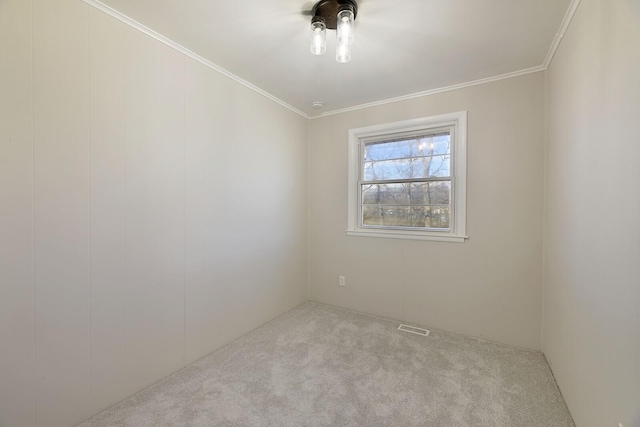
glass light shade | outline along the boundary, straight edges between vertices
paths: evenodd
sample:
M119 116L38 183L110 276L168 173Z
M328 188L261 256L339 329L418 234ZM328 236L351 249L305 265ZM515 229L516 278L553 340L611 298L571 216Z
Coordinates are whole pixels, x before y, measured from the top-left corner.
M337 38L338 44L343 45L351 45L354 40L354 21L355 17L353 11L349 9L338 11L337 20Z
M312 54L317 55L323 55L326 51L326 27L324 22L320 21L316 21L311 23L311 39L310 50Z
M346 63L350 61L351 59L351 49L349 45L342 44L338 44L337 48L336 49L336 61L339 63Z

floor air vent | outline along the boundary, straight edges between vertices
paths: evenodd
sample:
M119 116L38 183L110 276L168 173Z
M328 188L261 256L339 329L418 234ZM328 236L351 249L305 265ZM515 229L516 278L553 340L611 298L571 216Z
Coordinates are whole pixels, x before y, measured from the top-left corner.
M403 324L401 324L398 328L398 330L415 334L427 337L431 331L424 329L416 327Z

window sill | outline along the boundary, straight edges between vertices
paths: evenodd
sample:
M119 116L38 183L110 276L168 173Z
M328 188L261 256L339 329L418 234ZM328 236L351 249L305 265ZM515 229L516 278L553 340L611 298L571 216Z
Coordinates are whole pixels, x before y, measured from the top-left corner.
M399 239L412 240L433 241L455 243L464 243L468 236L464 236L449 234L416 232L392 230L371 230L357 229L355 230L347 230L346 234L349 236L363 237L384 238Z

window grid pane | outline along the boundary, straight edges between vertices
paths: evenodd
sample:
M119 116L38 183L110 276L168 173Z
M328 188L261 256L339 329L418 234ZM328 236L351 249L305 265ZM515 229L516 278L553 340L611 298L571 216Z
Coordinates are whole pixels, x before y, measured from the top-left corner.
M445 177L451 177L451 131L429 135L364 143L361 161L361 179L367 181Z
M392 139L386 141L366 142L362 144L361 161L360 210L361 226L367 227L427 229L436 230L448 230L451 225L451 201L452 197L451 160L451 131L446 131L435 134Z
M451 208L448 206L363 206L362 211L363 226L401 227L412 228L439 229L450 229Z
M415 182L401 183L379 184L361 184L361 201L362 205L400 205L412 206L421 205L425 206L438 205L450 205L451 201L451 181L437 181L433 182Z
M448 177L451 175L450 166L450 155L437 155L412 158L404 158L391 160L377 161L365 161L363 165L363 179L367 181L399 179L423 178L436 177Z

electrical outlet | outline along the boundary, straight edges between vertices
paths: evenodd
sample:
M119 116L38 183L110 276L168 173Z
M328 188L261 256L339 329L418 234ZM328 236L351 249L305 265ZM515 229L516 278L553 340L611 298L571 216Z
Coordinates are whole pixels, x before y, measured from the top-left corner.
M344 287L346 287L346 281L345 276L339 276L339 286Z

